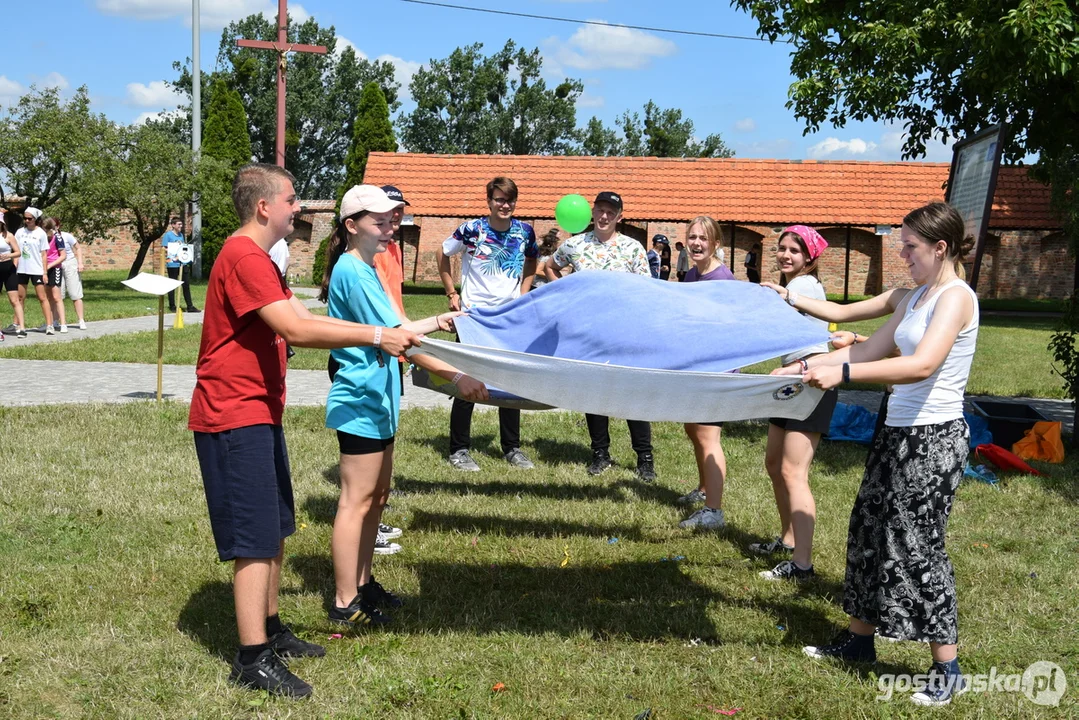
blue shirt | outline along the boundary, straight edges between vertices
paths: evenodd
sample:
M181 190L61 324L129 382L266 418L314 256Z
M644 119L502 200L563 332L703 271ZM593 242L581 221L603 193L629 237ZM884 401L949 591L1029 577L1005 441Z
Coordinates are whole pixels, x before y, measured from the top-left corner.
M332 357L340 364L327 398L326 407L326 427L361 437L386 440L394 437L398 423L401 389L397 359L376 348L365 346L331 350ZM373 268L349 253L344 253L334 266L328 290L328 315L332 317L358 323L395 327L401 323Z
M494 307L511 301L520 296L523 268L526 258L533 259L539 257L534 227L513 217L507 230L499 231L491 227L487 216L463 223L443 244L443 253L449 257L463 252L461 268L461 300L463 309L475 307Z
M169 243L184 243L184 238L182 234L178 234L169 229L162 238L162 247L166 249ZM167 260L166 267L171 268L177 268L181 267L181 263L177 260Z

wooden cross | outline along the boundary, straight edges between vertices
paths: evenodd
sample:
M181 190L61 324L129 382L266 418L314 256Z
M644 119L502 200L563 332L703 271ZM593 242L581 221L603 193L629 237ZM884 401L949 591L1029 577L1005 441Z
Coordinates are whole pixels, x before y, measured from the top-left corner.
M285 114L286 94L286 55L290 52L306 52L325 55L327 47L302 44L290 44L287 40L287 0L278 0L278 30L276 42L241 39L236 41L238 46L251 48L272 50L278 53L277 75L276 140L276 164L284 169L285 163L285 136L286 118Z

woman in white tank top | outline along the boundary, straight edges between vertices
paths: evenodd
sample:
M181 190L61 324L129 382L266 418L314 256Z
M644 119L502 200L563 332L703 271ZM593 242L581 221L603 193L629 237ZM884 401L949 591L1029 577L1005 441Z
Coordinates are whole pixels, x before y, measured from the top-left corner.
M954 571L944 546L947 521L968 453L969 432L963 417L963 398L978 333L978 302L975 293L956 275L955 267L973 243L958 212L944 203L934 203L910 212L903 221L900 256L905 261L918 288L905 297L887 323L863 343L809 359L805 382L826 390L851 381L894 385L886 425L872 446L850 523L843 605L851 625L828 645L805 647L806 655L862 662L875 660L874 635L929 643L933 659L926 686L911 697L922 705L944 705L966 688L957 660L957 608ZM902 355L888 358L897 347Z

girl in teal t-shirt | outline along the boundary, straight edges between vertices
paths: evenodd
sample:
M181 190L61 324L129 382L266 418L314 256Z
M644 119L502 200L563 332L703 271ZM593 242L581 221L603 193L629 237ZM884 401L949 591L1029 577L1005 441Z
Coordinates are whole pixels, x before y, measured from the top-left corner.
M340 453L341 493L333 528L332 549L336 588L335 601L329 613L330 620L346 625L389 622L380 608L400 606L402 600L382 587L370 572L381 515L388 498L392 473L393 445L398 423L401 387L396 358L380 350L378 335L373 346L331 350L338 367L326 403L326 426L337 431ZM353 186L342 199L340 221L327 249L327 265L320 298L327 303L330 318L382 327L398 327L401 323L373 267L375 255L385 251L393 235L392 218L394 209L400 206L376 186ZM426 355L412 355L412 362L455 384L463 397L474 402L488 399L486 386L443 362ZM452 329L452 319L461 314L452 312L403 325L407 329L419 334Z

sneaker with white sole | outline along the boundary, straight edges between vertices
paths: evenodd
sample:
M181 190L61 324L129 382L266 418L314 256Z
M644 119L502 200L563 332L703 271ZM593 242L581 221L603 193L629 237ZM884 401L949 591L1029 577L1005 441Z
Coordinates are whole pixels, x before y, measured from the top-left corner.
M782 541L781 537L777 536L770 542L766 542L751 543L747 548L752 552L763 555L782 554L790 555L793 551L794 547L786 544Z
M12 323L2 329L2 332L6 334L14 334L19 328L13 323Z
M61 324L59 328L59 332L63 334L69 333L68 332L68 326L65 324Z
M374 554L379 555L386 555L395 554L401 551L402 547L400 544L390 541L380 533L377 537L374 549Z
M679 527L684 529L705 530L720 529L725 526L725 520L723 510L705 507L696 511L687 518L679 523Z
M802 568L796 565L793 561L785 560L776 565L772 570L763 571L758 574L761 578L769 580L786 580L803 581L811 579L816 575L813 567L806 568Z
M515 448L504 455L504 458L510 465L519 469L534 469L534 464L519 448Z
M86 330L87 328L86 323L84 320L80 320L78 324L78 328L81 330Z
M311 686L292 673L285 664L272 649L267 648L249 665L241 665L239 653L233 661L229 679L231 683L258 690L263 690L271 694L299 698L310 696L312 692Z
M46 326L44 331L45 335L50 336L55 335L53 327L49 326Z
M456 469L461 471L474 472L480 471L480 467L471 456L468 449L461 449L451 454L448 459L451 465Z
M838 634L825 646L803 646L803 652L806 656L816 659L835 659L847 662L859 662L870 663L875 662L876 658L873 635L865 636L856 634L847 629Z
M706 495L705 491L699 488L697 488L681 496L676 501L676 503L690 505L706 501Z
M927 683L911 696L911 701L919 706L938 707L948 705L954 697L967 691L971 688L965 678L959 670L957 662L948 663L934 662L927 673Z
M387 524L381 523L379 525L379 537L384 540L390 540L400 538L403 534L403 530L399 528Z

